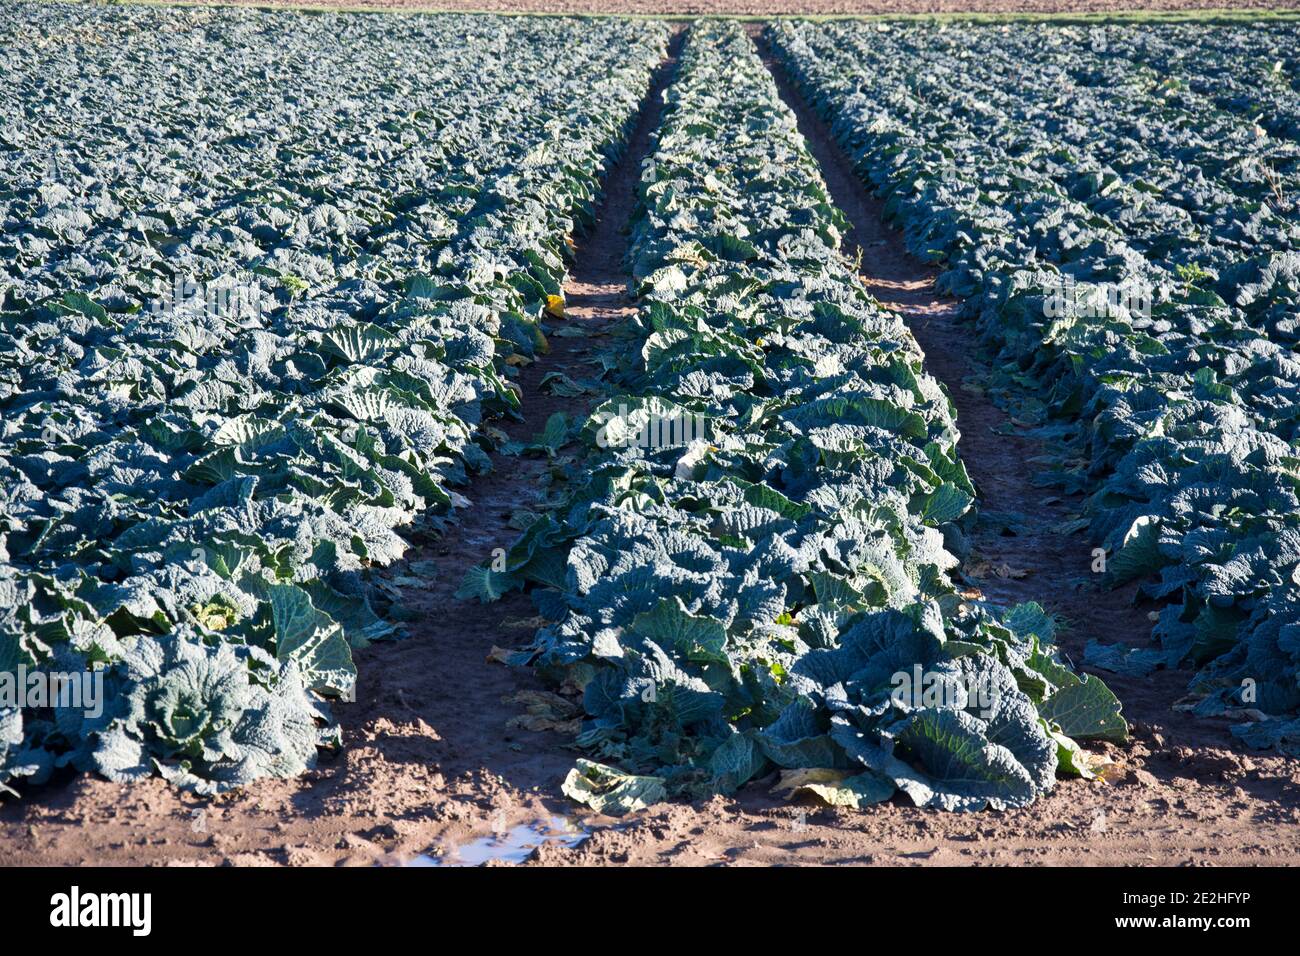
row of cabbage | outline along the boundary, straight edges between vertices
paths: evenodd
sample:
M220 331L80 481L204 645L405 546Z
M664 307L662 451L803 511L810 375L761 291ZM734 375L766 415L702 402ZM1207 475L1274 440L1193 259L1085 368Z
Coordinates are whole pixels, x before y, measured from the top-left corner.
M1155 630L1162 647L1125 655L1097 647L1095 662L1128 671L1187 662L1205 666L1193 683L1206 715L1248 705L1258 714L1286 715L1300 708L1300 606L1292 585L1300 570L1300 457L1296 452L1300 367L1294 353L1300 316L1300 208L1300 148L1174 77L1155 75L1114 53L1113 35L1030 25L958 32L906 26L882 33L855 25L786 24L770 29L770 39L807 97L828 119L863 177L878 189L914 252L944 264L939 287L958 296L1024 382L1041 388L1048 411L1078 425L1073 436L1088 459L1088 473L1061 471L1055 478L1093 492L1087 511L1095 541L1108 550L1108 582L1142 579L1146 593L1168 601ZM1279 718L1237 728L1253 744L1296 743L1298 725ZM1126 28L1123 37L1160 36L1163 27Z
M837 804L861 806L904 791L917 805L959 810L1023 806L1051 787L1058 771L1089 773L1087 758L1072 738L1125 736L1116 700L1099 680L1081 680L1059 663L1050 645L1051 623L1035 604L1004 612L961 598L949 577L962 550L974 489L958 457L952 402L923 369L919 349L903 323L869 298L839 246L844 217L830 202L820 171L752 43L738 25L718 23L692 27L643 174L630 258L640 309L614 351L613 396L597 407L580 433L587 450L566 505L532 524L507 554L505 571L472 573L485 597L528 584L548 624L516 658L581 691L585 721L577 745L587 756L566 782L566 792L602 810L620 812L672 794L724 793L775 770Z
M351 695L356 677L351 651L395 631L373 604L367 569L400 559L407 545L396 529L416 523L435 531L451 512L454 486L487 466L482 420L517 408L511 365L544 344L539 319L559 307L568 235L593 213L601 176L621 149L667 41L663 24L479 17L375 17L9 3L0 15L0 55L9 95L0 107L0 219L0 677L9 693L0 712L0 784L69 764L126 780L157 770L184 785L208 791L302 771L335 733L323 700Z

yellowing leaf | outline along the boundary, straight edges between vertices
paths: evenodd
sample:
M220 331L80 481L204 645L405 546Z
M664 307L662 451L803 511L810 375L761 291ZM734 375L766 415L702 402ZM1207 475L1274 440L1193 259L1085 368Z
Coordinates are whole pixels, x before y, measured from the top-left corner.
M507 664L510 657L515 651L495 645L493 645L486 657L486 662L490 663Z
M783 770L779 779L772 789L776 792L785 792L786 799L791 800L804 795L812 795L828 805L860 809L865 806L884 801L894 794L895 788L893 783L869 771L858 774L826 768L805 768L790 770Z

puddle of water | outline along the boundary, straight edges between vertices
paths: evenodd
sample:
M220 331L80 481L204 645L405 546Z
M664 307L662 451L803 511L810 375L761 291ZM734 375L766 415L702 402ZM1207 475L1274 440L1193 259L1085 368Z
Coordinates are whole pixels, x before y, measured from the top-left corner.
M427 867L454 866L480 866L493 861L517 864L523 863L536 848L543 845L555 845L567 848L576 847L591 836L591 830L563 816L553 816L548 819L518 825L506 831L474 839L462 844L452 846L443 855L420 854L407 862L406 866Z

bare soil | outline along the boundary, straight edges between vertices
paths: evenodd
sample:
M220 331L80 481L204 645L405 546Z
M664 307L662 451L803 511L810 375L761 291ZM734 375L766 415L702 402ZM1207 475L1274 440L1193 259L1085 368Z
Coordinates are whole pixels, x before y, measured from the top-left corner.
M409 641L374 646L359 654L359 702L338 708L347 743L341 753L301 779L265 782L212 802L192 798L158 780L122 787L86 774L0 808L0 862L13 864L366 865L452 857L467 842L561 814L593 830L578 846L541 845L528 860L542 865L843 863L903 865L1022 864L1300 864L1300 761L1243 752L1221 723L1172 710L1190 675L1165 671L1139 681L1107 675L1135 729L1130 745L1104 748L1113 765L1103 782L1066 781L1028 810L960 815L915 809L900 798L860 813L784 803L756 781L734 797L664 805L617 823L581 813L558 792L572 759L567 734L543 729L525 713L544 691L531 673L487 661L494 647L526 643L533 626L531 601L517 593L493 605L466 604L451 597L465 569L513 540L509 514L545 496L546 460L494 456L494 471L466 489L473 502L443 539L418 544L426 585L407 589L406 600L418 613ZM975 537L970 584L998 601L1036 600L1074 623L1061 644L1077 660L1087 637L1145 643L1151 623L1130 592L1101 593L1088 582L1090 551L1082 538L1059 535L1051 529L1077 510L1077 500L1050 496L1028 481L1042 448L1031 438L993 433L1008 417L979 390L961 387L982 373L973 333L955 321L954 303L933 293L934 272L910 258L824 128L780 77L783 94L796 111L836 201L855 225L848 242L862 249L862 280L882 303L901 312L927 356L927 366L953 394L963 432L960 448L988 510L1026 513L1032 526L1016 536L984 532ZM521 373L525 418L503 426L512 438L530 440L553 411L582 412L585 400L542 395L539 381L549 370L589 378L596 339L632 311L622 262L641 158L646 154L669 64L665 64L623 161L613 170L594 230L578 242L567 294L570 327L586 330L586 337L551 336L552 351Z

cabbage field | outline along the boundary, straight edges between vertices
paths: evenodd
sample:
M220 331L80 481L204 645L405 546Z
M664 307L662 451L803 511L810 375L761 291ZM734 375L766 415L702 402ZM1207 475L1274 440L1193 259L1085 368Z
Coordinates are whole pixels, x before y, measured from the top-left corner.
M1130 741L1122 704L1096 671L1132 677L1163 668L1195 671L1179 721L1229 717L1242 746L1300 753L1300 64L1293 25L1115 24L1085 28L776 20L761 31L723 20L336 14L15 3L0 8L0 219L0 674L100 680L103 704L0 696L0 792L25 796L81 770L123 783L156 776L204 797L301 775L342 746L363 648L406 637L413 622L390 578L423 588L411 551L453 538L486 478L529 458L547 462L545 507L513 513L514 541L487 560L456 556L456 600L423 627L448 631L485 604L527 596L529 627L477 652L555 690L574 750L553 790L609 816L768 784L853 810L888 800L951 812L1026 808L1066 779L1105 776L1100 750ZM905 316L875 300L860 276L873 250L853 246L797 110L815 110L915 257L938 267L937 291L956 300L971 343L993 357L990 387L1052 455L1038 480L1084 502L1072 532L1102 563L1104 590L1133 585L1155 611L1152 634L1089 634L1086 655L1061 653L1052 593L1001 603L971 586L982 491L969 472L951 382L936 377ZM621 260L628 315L589 344L599 373L587 381L552 371L533 389L522 370L544 367L557 336L583 337L570 315L571 271L619 162L634 164L634 199ZM577 414L536 415L554 394L586 403ZM499 425L534 421L532 444L509 439ZM437 640L406 647L436 673ZM627 156L634 130L649 117L649 148ZM788 101L764 51L804 100Z
M168 11L8 5L0 16L0 47L10 95L3 106L4 275L0 282L0 669L105 670L107 706L91 719L75 707L0 710L0 780L40 780L65 763L122 780L156 772L207 792L304 770L334 735L326 702L350 695L356 674L351 651L394 631L372 602L365 571L397 560L407 547L396 528L437 524L453 501L450 487L486 466L481 424L519 404L504 369L539 346L539 316L557 305L568 233L591 215L602 172L619 148L667 39L663 25L425 18L394 32L383 20L221 16L171 29ZM258 291L230 308L211 308L216 296L169 295L178 285Z
M1196 665L1196 714L1268 716L1233 728L1252 745L1300 747L1300 723L1284 717L1300 709L1300 429L1300 111L1300 89L1290 80L1296 30L1110 27L1081 36L1010 27L993 32L898 30L883 34L851 24L796 25L774 27L771 39L862 175L880 191L915 254L943 263L939 286L963 299L970 318L1037 399L1031 411L1067 449L1054 481L1088 493L1087 532L1111 556L1105 577L1111 587L1140 578L1143 592L1165 602L1148 649L1090 645L1088 659L1105 669L1142 673L1159 666ZM1070 283L1142 284L1152 300L1145 309L1059 310L1044 305Z
M1024 805L1052 785L1057 771L1088 773L1075 739L1125 735L1116 700L1096 679L1080 680L1051 654L1051 623L1036 606L1002 609L966 604L949 578L974 490L960 460L952 407L902 322L868 298L839 247L840 219L768 71L740 27L709 25L691 30L642 179L642 203L629 256L641 306L624 361L607 376L618 392L592 416L640 433L642 417L700 416L711 432L689 443L649 447L592 440L583 481L562 508L532 525L510 552L497 591L524 582L556 586L537 601L549 624L523 656L547 670L577 672L589 721L578 743L592 755L638 771L629 781L598 765L570 777L569 788L605 811L645 802L647 793L729 791L768 769L840 771L819 779L834 800L859 805L905 791L917 805L959 809ZM934 706L920 700L896 700L891 676L916 666L951 688L986 687L990 706Z

